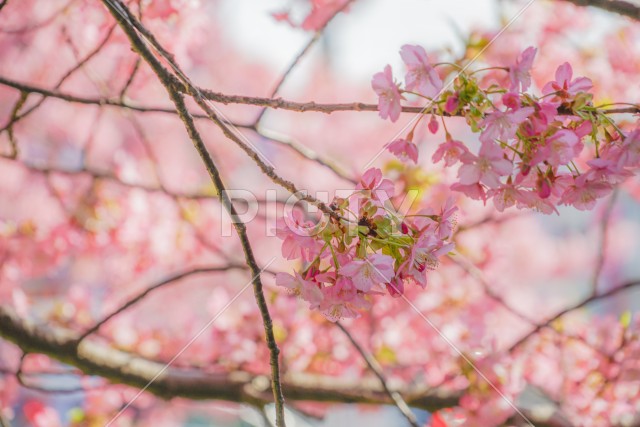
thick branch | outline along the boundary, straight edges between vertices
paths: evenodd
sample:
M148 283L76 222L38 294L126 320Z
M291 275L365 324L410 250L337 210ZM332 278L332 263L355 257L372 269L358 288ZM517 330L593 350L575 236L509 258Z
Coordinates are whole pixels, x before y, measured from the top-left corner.
M123 352L91 340L84 340L80 346L76 346L78 335L68 330L42 325L36 325L19 317L12 309L0 305L0 336L17 345L25 352L45 354L54 359L76 367L86 374L100 376L113 383L124 384L139 388L146 386L154 376L164 368L164 364L148 360L133 354ZM226 373L209 373L194 369L182 369L170 367L146 388L151 393L165 399L177 397L200 400L213 399L254 404L265 404L272 400L267 378L242 372ZM294 375L287 378L282 384L289 400L296 401L378 404L390 404L391 400L375 380L346 380L303 375ZM457 405L459 397L457 393L429 390L425 388L413 388L403 391L410 405L429 410L436 410Z
M612 12L640 21L640 6L636 5L631 2L622 0L564 0L579 6L590 6L602 9L607 11Z

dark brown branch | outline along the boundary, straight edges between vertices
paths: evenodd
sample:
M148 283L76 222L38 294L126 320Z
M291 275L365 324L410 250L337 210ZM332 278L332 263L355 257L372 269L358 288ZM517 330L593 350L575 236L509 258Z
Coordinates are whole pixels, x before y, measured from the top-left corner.
M172 108L136 105L126 101L120 96L117 98L88 98L38 87L8 79L0 77L0 84L19 90L23 93L33 93L74 103L89 105L116 107L142 113L163 113L176 115L176 111ZM275 133L263 128L257 128L251 125L236 123L230 123L224 120L224 123L239 128L243 128L251 130L255 132L259 135L275 143L287 146L308 160L313 161L330 170L339 177L354 183L356 181L337 168L328 161L323 159L316 153L312 150L290 139L275 134ZM42 103L43 99L14 120L10 120L4 129L8 129L16 122L30 113ZM209 116L205 114L191 113L194 118L203 119L209 119Z
M21 90L19 98L14 105L10 114L9 122L6 127L7 132L9 140L11 150L10 157L16 159L19 154L19 150L17 141L14 134L13 125L17 120L17 116L27 100L29 93Z
M152 292L190 276L208 273L223 272L235 269L245 269L248 267L241 265L227 265L229 266L211 267L205 267L195 268L172 275L157 283L148 287L133 297L99 321L93 326L80 335L78 340L78 344L88 336L96 332L106 323L111 319L129 308L140 301Z
M175 109L163 107L148 107L135 105L116 98L89 98L70 94L58 91L55 89L51 90L34 86L27 84L0 77L0 84L14 88L23 92L39 94L45 97L60 99L69 102L89 105L118 107L142 113L159 113L176 114ZM18 117L18 120L24 117L36 107L36 104ZM194 114L195 117L202 118L207 118L207 116ZM239 127L246 127L243 125L234 124ZM8 126L14 123L8 123L5 128ZM40 100L40 103L44 100Z
M77 346L77 335L66 329L34 324L18 316L11 308L0 305L0 336L17 345L25 352L44 354L54 359L76 367L87 375L97 375L117 384L125 384L142 389L165 365L88 340ZM268 378L243 372L221 373L210 373L195 369L181 369L170 367L148 386L147 391L162 398L213 399L254 404L265 404L273 399L268 391ZM376 380L359 380L349 381L338 378L328 378L297 374L288 377L282 384L289 400L296 401L377 404L388 404L392 402ZM411 406L428 410L435 410L458 405L459 394L418 387L404 390L407 401Z
M336 322L337 327L345 334L351 343L365 361L370 370L371 370L378 379L384 390L410 424L414 427L419 427L417 419L406 402L398 391L391 390L388 385L381 366L375 358L361 346L349 332L340 322Z
M313 102L299 102L291 101L280 98L269 98L245 96L233 95L228 95L201 88L198 88L205 98L217 102L224 104L243 104L261 106L276 109L282 109L299 112L319 112L327 114L343 111L353 111L360 112L365 111L374 112L378 112L378 105L359 102L326 104ZM441 115L449 117L449 113L441 113L435 108L426 110L422 107L402 106L401 111L405 113L417 113ZM603 113L612 114L636 114L640 113L640 107L634 106L606 109L599 110Z
M599 8L604 10L622 15L637 21L640 21L640 6L628 1L620 0L563 0L572 3L578 6L589 6Z
M545 327L549 327L552 323L568 313L569 313L584 307L593 302L610 297L627 290L640 285L640 280L633 280L631 281L609 290L600 294L592 295L584 299L580 302L564 309L560 311L548 319L543 323L538 324L535 328L523 336L517 341L511 345L508 351L511 351L522 344L532 336Z
M254 294L262 319L265 331L266 340L270 353L272 391L274 396L276 411L276 423L278 427L285 427L284 412L284 398L280 378L279 355L280 351L275 340L272 321L264 295L260 269L255 258L248 236L245 224L239 218L234 205L227 193L219 171L196 128L193 118L187 109L182 95L178 93L170 74L148 49L145 41L140 38L137 31L146 31L132 14L128 10L125 5L117 0L102 0L105 5L129 39L132 46L144 60L148 63L167 91L176 109L195 148L202 160L216 189L222 204L229 214L239 238L244 252L247 265L251 271ZM144 33L148 40L155 41L150 34ZM224 130L226 126L221 121L218 125ZM171 62L173 58L169 56L167 60ZM161 52L166 55L166 51Z
M349 111L362 112L378 112L378 106L374 104L369 104L358 102L335 104L327 104L312 102L298 102L286 100L279 98L265 98L222 94L203 89L198 89L205 99L227 104L241 104L257 106L264 106L276 109L282 109L299 112L319 112L329 114L336 112L345 112ZM130 110L144 113L151 112L175 114L175 110L170 108L150 106L141 106L125 102L116 98L88 98L48 89L42 88L0 77L0 84L11 87L24 92L35 93L48 97L61 99L70 102L89 105L110 106L125 108ZM600 112L608 114L640 114L640 107L628 107L616 108L600 108ZM423 107L402 106L402 113L419 113L424 112ZM254 125L232 123L239 128L255 129ZM192 113L195 118L207 118L207 115ZM425 112L429 114L441 114L435 110ZM179 84L181 90L186 90L183 85ZM265 134L265 138L271 138Z

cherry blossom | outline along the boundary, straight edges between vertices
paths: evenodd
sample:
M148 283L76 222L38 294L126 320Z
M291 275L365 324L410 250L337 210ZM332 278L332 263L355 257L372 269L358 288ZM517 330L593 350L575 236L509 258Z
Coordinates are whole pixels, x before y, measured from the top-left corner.
M459 170L460 183L464 185L471 185L477 183L481 183L486 185L490 188L497 188L500 184L500 177L512 173L513 164L504 158L504 151L496 144L492 142L484 141L481 146L478 156L468 153L463 154L460 159L463 164Z
M425 50L421 46L411 45L405 45L401 47L400 54L401 57L407 67L407 72L405 77L406 85L406 89L409 91L417 90L420 94L430 98L436 97L442 89L443 83L435 69L431 65Z
M384 119L389 118L393 123L399 118L401 110L401 102L402 96L399 90L398 84L395 83L393 79L391 67L388 65L384 67L384 71L374 75L372 81L372 86L379 98L378 108L379 106L380 117Z
M531 77L530 73L537 50L535 47L530 46L522 52L516 61L515 65L509 67L509 75L511 82L510 90L513 91L519 91L517 90L526 91L531 86Z
M343 276L350 277L357 289L364 292L370 292L376 285L389 283L394 275L393 258L387 255L378 254L374 254L362 260L355 259L347 264L340 267L339 272Z
M418 150L416 145L410 141L400 138L390 143L387 148L390 152L397 156L400 159L404 161L410 160L414 163L417 163L418 159Z
M542 88L542 93L546 95L551 94L555 94L552 99L565 100L573 97L582 92L588 92L593 86L591 80L585 77L579 77L573 80L572 81L573 73L571 65L567 62L566 62L559 66L555 74L555 80L548 83Z
M443 159L446 167L451 166L460 161L461 157L465 154L469 152L468 148L462 142L452 139L450 135L447 135L446 141L440 144L432 156L432 160L435 164Z

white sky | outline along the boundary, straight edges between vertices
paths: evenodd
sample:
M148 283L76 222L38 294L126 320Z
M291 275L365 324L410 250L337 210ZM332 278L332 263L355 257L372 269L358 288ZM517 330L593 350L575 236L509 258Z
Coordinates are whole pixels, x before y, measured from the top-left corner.
M427 49L446 46L461 47L460 41L453 28L457 27L466 31L476 25L497 24L499 17L495 0L357 0L349 13L338 16L328 28L328 38L337 71L346 78L369 80L373 73L381 70L385 64L390 63L395 68L399 68L400 60L398 53L400 46L407 43L423 45ZM241 49L279 69L284 69L313 34L291 28L286 23L278 23L269 14L284 9L291 0L222 0L223 21L231 37Z

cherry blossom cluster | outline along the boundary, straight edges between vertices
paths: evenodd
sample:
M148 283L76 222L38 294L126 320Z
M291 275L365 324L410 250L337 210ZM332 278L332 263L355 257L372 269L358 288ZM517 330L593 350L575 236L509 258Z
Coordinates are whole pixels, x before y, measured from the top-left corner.
M458 164L457 181L450 187L478 201L492 199L496 209L501 212L508 207L529 208L548 214L557 211L557 205L570 205L581 210L592 209L597 199L611 193L614 185L633 175L640 165L640 125L625 133L604 111L593 106L592 81L584 77L573 78L573 71L569 62L558 66L554 79L543 86L539 96L531 92L531 71L536 52L534 47L526 48L511 66L469 71L453 63L432 64L421 46L404 45L399 53L407 69L403 87L395 81L390 66L373 76L372 87L379 97L379 112L382 119L398 120L405 96L428 100L420 119L430 115L429 130L435 134L440 126L437 116L462 116L473 132L479 133L479 143L476 148L453 138L445 126L445 141L439 144L432 158L433 162L443 162L446 167ZM405 162L418 162L418 149L413 140L414 126L406 137L394 140L386 148ZM487 71L502 72L506 78L493 80L491 85L484 87L476 77L478 73ZM438 70L450 70L449 75L441 75Z
M449 199L438 213L427 208L413 215L400 216L393 208L394 186L390 180L383 178L380 169L372 168L365 172L353 192L347 198L335 197L330 206L337 215L324 217L317 223L305 219L299 211L294 211L276 226L276 235L283 240L282 253L286 259L302 261L303 268L293 274L281 273L276 274L276 284L307 301L311 309L318 309L330 320L359 317L359 311L371 308L372 296L387 294L397 297L404 293L405 286L412 284L425 288L427 284L427 273L438 266L439 257L453 250L453 245L450 241L454 224L454 214L457 209Z

